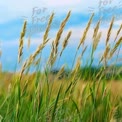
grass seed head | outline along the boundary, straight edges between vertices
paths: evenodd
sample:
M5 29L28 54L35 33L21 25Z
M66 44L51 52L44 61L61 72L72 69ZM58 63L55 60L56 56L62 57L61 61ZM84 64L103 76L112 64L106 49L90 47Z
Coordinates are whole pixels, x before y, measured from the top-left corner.
M52 20L53 22L54 14L53 12L52 14L49 19L49 20L45 33L43 37L43 41L45 42L47 40L49 31L51 26Z
M61 24L58 32L57 33L55 40L55 54L57 54L58 50L59 41L63 32L65 26L67 21L68 21L69 18L71 14L71 11L69 11L66 17L62 23Z
M115 42L122 29L122 23L120 27L118 30L115 38L114 41Z
M106 47L109 41L112 29L114 22L114 17L113 17L110 24L107 34L106 43Z
M106 61L108 57L108 55L110 51L110 44L108 45L107 46L99 62L99 65L104 59Z
M109 60L111 58L116 51L119 46L122 42L122 37L120 37L120 38L116 43L113 48L110 52Z
M92 38L94 39L97 35L99 30L101 20L99 20L94 30L94 33Z
M83 45L86 38L88 31L92 22L92 20L94 16L94 14L91 15L93 16L91 16L89 21L84 31L82 38L81 37L80 42L77 49L78 51L79 49L82 43Z
M18 58L18 62L20 63L23 52L24 38L26 31L27 21L25 21L23 27L20 37L19 44Z
M63 47L61 52L60 55L61 56L63 52L63 51L66 47L68 43L68 41L72 33L72 31L69 31L66 37L63 42L62 47Z
M93 50L96 50L97 47L101 37L102 33L100 31L97 36L94 38L93 45Z

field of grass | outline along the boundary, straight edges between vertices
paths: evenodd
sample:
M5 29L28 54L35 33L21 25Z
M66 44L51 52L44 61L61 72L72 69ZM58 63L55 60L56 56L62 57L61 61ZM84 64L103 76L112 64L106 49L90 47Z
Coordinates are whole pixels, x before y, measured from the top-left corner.
M82 67L81 59L82 59L86 50L89 45L85 45L85 40L94 16L94 13L90 18L78 45L74 59L71 70L70 68L69 70L65 64L59 69L56 68L68 44L72 31L69 31L66 37L62 43L62 48L63 49L59 50L59 42L61 38L64 28L72 12L69 12L66 17L62 22L55 38L52 42L51 49L49 57L44 66L41 65L41 61L43 50L49 41L48 34L54 17L54 13L50 16L48 24L43 37L43 42L37 47L36 51L32 54L24 61L23 56L24 39L26 32L27 22L25 22L21 33L19 42L18 59L18 66L21 67L20 70L13 73L4 72L0 71L0 122L64 122L122 122L122 63L118 67L117 62L119 53L120 53L122 41L122 37L118 38L118 37L122 28L122 26L119 27L113 44L110 43L110 37L112 29L114 22L114 18L112 18L105 42L106 45L103 54L99 60L97 68L92 65L94 60L94 53L96 50L100 40L102 34L100 30L100 26L101 20L98 20L94 29L93 38L93 42L89 58L85 67ZM116 61L111 64L109 62L116 53ZM31 67L35 67L35 71L30 73ZM82 53L78 56L78 52L81 47ZM58 63L55 65L56 60ZM30 38L28 42L30 44Z

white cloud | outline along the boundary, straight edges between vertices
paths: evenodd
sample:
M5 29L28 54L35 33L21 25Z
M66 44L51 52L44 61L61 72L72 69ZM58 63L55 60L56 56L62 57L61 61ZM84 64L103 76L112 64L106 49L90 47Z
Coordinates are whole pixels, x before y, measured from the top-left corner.
M122 24L122 20L118 20L117 22L117 19L114 23L114 25L119 26Z
M0 2L1 14L0 23L2 23L13 19L20 18L23 16L31 16L32 14L32 8L36 7L40 8L44 7L48 8L49 11L54 11L58 14L59 12L59 14L63 12L68 12L66 11L72 10L72 12L86 13L87 13L91 10L93 10L93 12L98 10L99 2L100 0L82 0L67 0L63 1L55 0L1 0ZM117 0L111 0L112 2L112 4L108 4L108 6L111 5L111 6L116 5L118 5ZM106 7L105 5L104 7Z
M72 33L69 43L71 45L69 46L76 45L79 43L80 39L82 36L85 28L79 27L72 27L74 28L65 29L62 35L61 41L63 41L67 34L71 29ZM31 45L34 46L34 45L37 46L40 44L41 44L43 35L43 33L42 33L38 35L41 35L35 38L36 37L32 37L31 40ZM7 40L9 41L2 40L2 45L10 47L11 46L18 46L19 41L18 40L18 39L14 40ZM94 30L94 29L95 28L91 27L88 32L87 37L86 35L86 39L85 41L87 45L91 44L93 40L92 41L92 37ZM101 39L100 44L104 44L107 36L108 29L106 28L100 28L99 32L100 31L102 32L102 36ZM54 40L57 33L57 30L52 30L49 32L49 36L50 40L48 44L51 44L52 40ZM118 28L116 28L112 29L112 31L110 37L110 42L114 41ZM28 43L28 38L25 38L24 41L26 47ZM118 37L119 39L122 34L122 32L121 32Z
M42 9L42 7L44 7L48 8L49 11L55 11L57 13L68 12L66 11L72 10L74 12L82 12L82 13L86 12L85 9L88 9L89 6L95 6L95 4L97 0L91 0L90 4L89 1L73 0L60 1L56 0L35 0L37 1L33 0L6 0L2 1L2 0L0 2L0 7L2 11L1 15L0 22L1 23L14 19L19 18L21 18L21 16L31 16L32 14L32 10L34 7L38 7L38 8Z

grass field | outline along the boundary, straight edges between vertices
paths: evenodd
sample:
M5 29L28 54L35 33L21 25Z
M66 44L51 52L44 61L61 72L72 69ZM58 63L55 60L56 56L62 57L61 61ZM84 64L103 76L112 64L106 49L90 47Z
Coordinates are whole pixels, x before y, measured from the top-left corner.
M54 13L50 16L48 24L43 37L43 41L31 55L24 61L23 56L24 39L26 32L27 22L24 23L20 37L19 43L18 58L18 66L21 67L20 70L13 73L4 72L0 71L0 122L58 122L122 122L122 64L117 65L118 55L115 62L109 65L107 64L115 54L119 55L121 48L122 41L122 37L118 38L122 28L122 26L119 27L113 44L110 43L110 37L112 29L114 22L114 18L112 18L105 42L105 47L104 52L100 59L97 67L93 67L94 55L100 40L102 34L100 30L100 26L101 20L98 20L94 29L93 36L93 42L91 50L89 59L87 65L83 68L81 60L82 59L86 50L89 45L85 45L85 40L94 16L94 14L91 16L81 38L79 42L71 69L67 69L65 64L59 69L55 68L55 64L56 60L59 63L62 56L68 44L72 31L68 31L67 35L62 43L62 48L63 49L59 50L59 44L63 31L68 20L72 12L69 12L66 17L62 22L54 40L52 42L51 49L49 57L44 66L41 65L41 61L43 50L49 41L48 35L50 31L51 24L54 17ZM35 72L30 72L32 66L36 68ZM78 56L78 52L81 47L82 53ZM30 38L28 42L30 44Z

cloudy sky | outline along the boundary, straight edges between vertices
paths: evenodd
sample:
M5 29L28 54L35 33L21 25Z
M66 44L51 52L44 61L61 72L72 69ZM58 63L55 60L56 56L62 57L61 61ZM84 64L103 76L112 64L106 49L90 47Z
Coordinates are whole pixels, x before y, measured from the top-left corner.
M45 31L46 24L51 13L54 12L55 14L55 18L51 28L50 34L50 38L54 38L57 31L60 25L61 20L63 20L70 9L72 12L71 16L65 28L64 33L64 37L68 31L72 29L73 33L71 37L71 41L70 46L74 46L74 44L78 43L84 29L84 28L88 21L92 13L96 13L95 14L93 21L92 26L87 37L87 43L89 43L91 38L90 36L93 31L96 22L102 17L101 29L102 33L104 33L102 36L101 43L104 43L105 36L111 20L112 16L116 16L115 17L114 27L112 33L111 40L114 39L116 32L118 28L122 22L122 15L119 13L122 13L122 1L120 0L68 0L64 1L58 0L1 0L0 3L0 40L2 43L2 50L4 55L3 55L2 59L3 63L4 61L6 62L5 66L7 70L7 62L9 66L11 61L12 62L13 57L11 57L18 53L14 51L17 50L18 42L20 35L20 34L24 20L27 20L28 22L27 32L25 40L25 44L27 44L26 41L27 40L29 36L31 36L32 44L32 46L35 46L39 44L44 31ZM100 47L98 53L101 49ZM33 23L35 24L33 27Z

